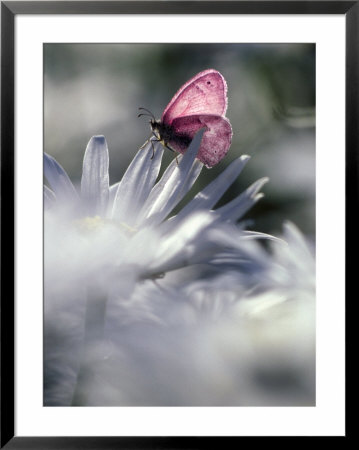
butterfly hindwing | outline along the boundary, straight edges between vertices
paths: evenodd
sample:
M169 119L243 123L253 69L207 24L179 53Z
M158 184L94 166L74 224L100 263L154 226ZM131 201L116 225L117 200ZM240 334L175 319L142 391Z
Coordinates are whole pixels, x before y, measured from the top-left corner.
M209 168L217 164L226 154L231 143L232 135L232 129L229 121L227 118L211 114L193 115L174 118L171 124L174 132L173 136L168 143L173 149L181 153L185 152L188 146L188 142L192 140L197 131L202 128L206 128L197 157L199 160Z

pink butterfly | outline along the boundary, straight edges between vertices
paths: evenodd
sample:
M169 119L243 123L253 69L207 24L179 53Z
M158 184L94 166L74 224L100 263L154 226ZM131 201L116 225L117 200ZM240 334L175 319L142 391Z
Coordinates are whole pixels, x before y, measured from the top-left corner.
M153 133L159 142L171 150L175 150L182 154L186 151L196 132L202 128L206 128L197 157L206 167L211 168L222 160L228 151L233 134L230 122L225 116L227 105L227 85L223 76L217 71L213 69L208 69L197 74L181 87L172 99L164 111L160 121L153 118L150 122Z

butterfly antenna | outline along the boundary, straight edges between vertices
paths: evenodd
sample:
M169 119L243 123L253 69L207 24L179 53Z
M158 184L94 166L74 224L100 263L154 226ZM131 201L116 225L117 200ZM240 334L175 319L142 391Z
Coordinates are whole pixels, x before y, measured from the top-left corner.
M142 116L146 116L146 115L150 117L154 120L156 120L152 112L147 109L143 107L140 107L139 110L147 111L145 112L147 113L142 113L138 114L138 117Z

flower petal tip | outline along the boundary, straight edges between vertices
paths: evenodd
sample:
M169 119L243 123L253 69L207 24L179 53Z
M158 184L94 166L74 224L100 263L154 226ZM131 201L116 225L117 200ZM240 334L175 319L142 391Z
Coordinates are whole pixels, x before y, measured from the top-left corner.
M90 143L97 145L106 145L106 140L104 136L102 135L96 135L92 137L89 142Z

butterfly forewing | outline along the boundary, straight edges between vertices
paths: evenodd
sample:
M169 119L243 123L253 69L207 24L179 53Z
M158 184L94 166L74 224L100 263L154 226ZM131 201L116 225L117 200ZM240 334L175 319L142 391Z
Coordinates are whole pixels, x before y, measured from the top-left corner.
M172 99L164 111L161 120L162 123L171 124L174 119L185 116L204 114L213 114L223 116L227 108L227 87L226 82L222 75L217 70L209 69L199 73L182 86Z

